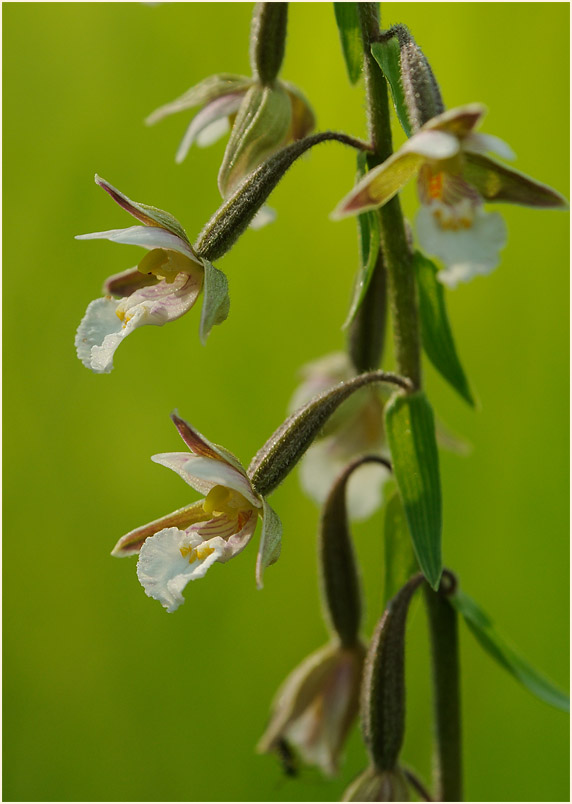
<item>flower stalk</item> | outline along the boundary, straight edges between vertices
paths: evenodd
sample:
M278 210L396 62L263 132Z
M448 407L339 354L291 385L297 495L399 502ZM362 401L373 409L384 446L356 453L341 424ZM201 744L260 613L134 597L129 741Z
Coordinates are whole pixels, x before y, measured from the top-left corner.
M393 331L398 369L400 373L410 378L415 387L419 388L421 384L420 339L419 325L412 259L408 243L399 199L395 197L379 210L382 246L388 277L389 299L393 322ZM358 3L364 54L364 70L368 115L368 125L373 151L368 157L368 166L372 169L390 157L393 151L390 125L388 91L386 81L370 50L371 44L380 37L378 3Z
M425 584L425 597L431 634L435 721L436 725L436 745L434 766L436 799L440 801L461 801L463 792L462 775L461 705L460 694L460 674L457 612L447 600L447 596L454 593L457 585L456 579L452 573L445 569L439 590L435 592Z

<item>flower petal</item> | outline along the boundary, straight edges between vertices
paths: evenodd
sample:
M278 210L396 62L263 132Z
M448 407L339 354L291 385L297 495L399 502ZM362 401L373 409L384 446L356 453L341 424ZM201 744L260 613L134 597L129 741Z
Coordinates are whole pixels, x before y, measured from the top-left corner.
M127 297L137 290L158 283L156 276L143 274L135 267L108 277L105 281L102 292L106 295L112 295L118 297Z
M276 210L266 205L263 205L254 216L250 222L249 226L252 230L256 231L275 221L277 216Z
M307 99L298 87L287 81L281 81L282 85L286 90L290 98L292 108L291 135L289 138L294 141L305 137L316 127L316 119L312 108Z
M75 341L77 355L84 365L96 373L109 373L113 367L113 355L122 340L137 328L146 325L160 326L181 316L193 306L200 292L202 278L181 273L172 284L162 281L152 286L140 289L121 301L106 297L91 302L78 328Z
M204 511L203 504L204 500L200 500L190 505L184 507L129 532L118 541L110 555L118 557L124 557L138 553L144 541L149 537L164 529L174 527L182 530L197 522L207 520L210 516Z
M181 437L191 452L196 455L223 460L228 463L246 476L246 473L240 461L232 453L220 446L211 442L196 429L178 415L177 410L171 414L171 418L177 429Z
M463 141L463 150L470 151L476 153L485 153L490 152L508 160L514 160L516 155L510 146L500 138L493 135L475 132L471 132Z
M242 521L242 527L227 540L229 557L233 557L237 555L245 548L251 539L255 531L258 520L258 512L251 510L248 513L243 515Z
M159 108L146 118L145 124L152 125L170 115L201 105L209 103L222 96L237 93L244 93L253 82L251 78L239 75L229 74L219 74L210 76L191 88L177 99Z
M368 172L364 177L339 204L330 216L334 220L338 220L350 215L355 215L383 205L391 199L418 171L424 161L424 157L417 153L401 150L394 154L381 165Z
M261 502L253 492L250 482L246 476L229 464L218 458L201 457L184 453L164 453L151 456L153 461L173 470L186 482L202 494L207 494L214 486L219 485L233 489L241 494L250 503L256 507L261 507Z
M305 492L320 505L324 503L337 477L351 459L347 455L337 454L337 436L330 436L322 441L316 442L309 449L302 460L300 468L300 482ZM379 508L383 500L383 487L391 476L389 471L379 464L365 464L354 471L347 484L346 501L348 516L353 522L368 518ZM378 454L382 450L372 448L371 454Z
M451 109L447 110L441 114L433 118L422 127L421 131L432 130L446 131L458 137L463 138L469 135L478 124L487 111L485 105L478 103L472 103Z
M548 186L488 157L473 153L466 153L463 171L463 177L470 183L476 187L484 199L492 201L505 202L532 207L568 209L569 205L566 199L559 193Z
M214 100L197 113L189 125L176 154L176 162L180 163L185 159L190 148L195 141L202 147L212 144L229 130L228 117L238 111L243 96L240 92L230 95L226 95Z
M427 253L438 257L446 264L446 269L438 273L438 279L452 289L461 281L468 281L476 275L490 273L500 262L499 251L506 245L507 231L503 218L497 213L486 213L480 206L476 210L471 228L455 230L441 228L436 221L429 206L422 205L417 215L416 230L420 245Z
M113 199L117 203L134 217L146 225L154 227L158 226L171 232L178 237L190 247L187 236L181 224L174 216L167 212L152 206L133 201L110 184L96 174L95 177L95 182L105 190Z
M404 145L398 153L415 153L437 161L449 159L457 154L460 149L460 143L458 138L452 134L438 130L427 130L421 129L418 133L414 134Z
M188 582L204 576L211 565L222 558L226 550L226 543L218 537L205 543L197 534L190 534L173 527L158 532L146 540L141 549L137 566L137 575L147 595L159 601L170 612L175 611L184 601L182 592ZM198 549L199 554L203 552L203 558L197 557L189 562L189 556L194 555L189 551Z
M197 263L202 264L189 245L183 239L171 232L156 226L135 226L124 229L116 229L75 236L76 240L106 239L117 243L141 246L148 249L160 248L177 251Z

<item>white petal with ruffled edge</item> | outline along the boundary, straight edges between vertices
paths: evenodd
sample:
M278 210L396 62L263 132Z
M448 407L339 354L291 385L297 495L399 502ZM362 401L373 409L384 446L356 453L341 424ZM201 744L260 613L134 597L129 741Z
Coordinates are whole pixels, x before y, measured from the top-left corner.
M434 218L430 206L422 205L416 217L416 231L421 248L431 255L436 256L445 263L446 268L438 273L437 277L444 284L451 288L456 287L459 282L466 282L478 275L487 275L500 263L499 251L507 244L507 226L499 213L487 213L480 206L475 210L473 222L469 228L454 230L441 228Z
M202 264L189 245L181 238L172 232L157 226L134 226L126 228L102 231L75 236L76 240L106 239L121 244L137 245L149 249L159 248L177 251L197 263Z
M212 564L224 557L227 547L226 542L220 538L213 538L206 543L200 536L173 528L168 528L148 538L142 546L137 565L137 575L147 595L161 602L168 612L173 612L185 601L181 593L189 581L203 577ZM197 551L198 555L190 562L191 550Z
M181 273L173 283L160 282L156 285L140 289L128 297L121 300L104 297L90 303L77 331L75 342L78 357L84 365L96 373L108 373L113 369L113 354L123 339L140 326L149 325L160 326L181 316L193 306L200 292L202 282L199 276L192 276Z

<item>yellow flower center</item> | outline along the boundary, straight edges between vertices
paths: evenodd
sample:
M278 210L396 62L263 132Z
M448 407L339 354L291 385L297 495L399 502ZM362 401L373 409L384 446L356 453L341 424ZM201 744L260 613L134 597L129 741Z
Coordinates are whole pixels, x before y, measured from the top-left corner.
M189 273L189 270L192 266L192 261L184 255L176 251L158 248L152 250L146 254L137 267L140 272L144 274L151 274L169 284L173 283L180 272Z
M200 544L194 548L190 546L187 546L180 548L180 552L183 558L187 557L190 564L197 560L202 560L206 558L214 552L214 548L210 547L206 544Z
M242 494L225 486L217 485L212 488L208 494L203 504L203 507L206 513L214 517L222 515L226 515L234 518L238 517L241 512L249 512L253 507L245 498Z

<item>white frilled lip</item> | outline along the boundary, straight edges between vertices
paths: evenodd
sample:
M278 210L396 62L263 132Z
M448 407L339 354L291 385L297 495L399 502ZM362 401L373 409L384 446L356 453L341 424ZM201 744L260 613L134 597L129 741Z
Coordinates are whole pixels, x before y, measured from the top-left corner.
M130 227L91 233L76 236L75 239L80 240L106 239L113 242L124 244L141 246L150 250L158 248L176 251L202 266L200 259L196 256L190 245L177 235L156 225L138 225Z
M108 373L112 370L114 354L120 343L138 327L146 325L161 326L182 316L195 304L202 287L202 277L197 270L190 274L180 273L172 284L161 281L154 285L138 289L129 296L120 300L107 296L91 302L77 330L75 342L77 354L82 363L96 373Z
M497 213L487 213L480 205L475 209L472 223L470 227L458 230L443 229L437 223L432 212L431 205L421 205L416 217L416 231L420 245L426 253L437 257L447 266L436 275L443 284L453 288L460 282L466 282L478 275L487 275L500 263L500 251L507 243L507 228L502 216Z
M205 541L200 535L172 527L163 530L148 538L142 545L137 566L137 575L147 595L159 601L170 613L176 610L184 601L182 591L189 582L203 577L214 562L222 560L228 550L227 542L218 536ZM189 561L190 550L194 550L198 553L194 560Z

